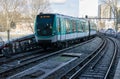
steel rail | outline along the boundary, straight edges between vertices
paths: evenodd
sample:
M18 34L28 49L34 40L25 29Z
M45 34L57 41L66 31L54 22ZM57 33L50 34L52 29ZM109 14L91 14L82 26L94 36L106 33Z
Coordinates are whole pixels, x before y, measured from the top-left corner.
M25 66L30 65L28 64L34 63L38 61L46 59L50 57L57 56L55 55L61 54L61 52L74 48L87 43L92 41L93 40L95 39L91 39L91 40L78 44L64 49L60 50L56 52L51 53L41 57L37 57L36 59L25 62L22 63L11 68L0 72L0 77L8 76L7 72L8 73L11 72L9 73L13 72L13 71Z
M117 43L114 41L112 40L114 39L108 38L113 42L114 46L114 50L113 55L111 61L111 62L106 73L104 77L104 79L108 79L109 73L114 62L116 55L117 55L118 47Z
M70 72L73 70L75 70L75 68L77 68L79 65L80 69L78 69L75 73L71 75L68 79L74 79L78 77L78 75L82 74L81 73L88 64L100 53L98 52L101 52L104 48L106 44L106 40L104 38L103 41L98 47L99 48L95 48L97 49L95 50L82 61L81 63L69 71L66 75L63 76L62 79L67 79L67 74L70 74L69 73Z

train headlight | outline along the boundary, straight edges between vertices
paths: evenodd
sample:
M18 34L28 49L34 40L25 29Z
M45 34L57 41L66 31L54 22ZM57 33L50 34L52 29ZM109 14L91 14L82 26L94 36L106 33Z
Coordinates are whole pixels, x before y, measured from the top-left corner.
M50 29L52 29L52 26L50 26Z

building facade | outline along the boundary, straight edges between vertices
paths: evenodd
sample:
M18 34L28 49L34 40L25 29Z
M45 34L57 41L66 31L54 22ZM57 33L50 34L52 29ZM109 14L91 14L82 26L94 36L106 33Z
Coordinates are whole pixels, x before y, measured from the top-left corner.
M114 0L114 2L110 2L110 0L105 0L107 1L103 3L102 1L101 4L98 5L98 17L103 19L100 19L98 25L99 23L99 29L106 29L110 28L115 29L118 31L120 30L119 28L120 22L120 16L119 18L120 12L120 0Z

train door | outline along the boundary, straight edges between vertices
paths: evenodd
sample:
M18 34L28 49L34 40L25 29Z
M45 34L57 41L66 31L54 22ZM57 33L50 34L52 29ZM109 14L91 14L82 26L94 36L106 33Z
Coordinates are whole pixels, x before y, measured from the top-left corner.
M60 41L61 39L61 22L60 17L57 17L57 23L56 21L57 31L57 40Z

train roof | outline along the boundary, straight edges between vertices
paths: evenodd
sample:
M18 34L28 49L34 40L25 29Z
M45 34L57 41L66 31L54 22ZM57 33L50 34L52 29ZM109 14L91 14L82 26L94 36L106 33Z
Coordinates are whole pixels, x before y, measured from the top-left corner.
M41 13L38 15L53 15L62 17L67 18L78 19L82 20L86 20L86 18L82 18L70 16L61 14L53 13Z

